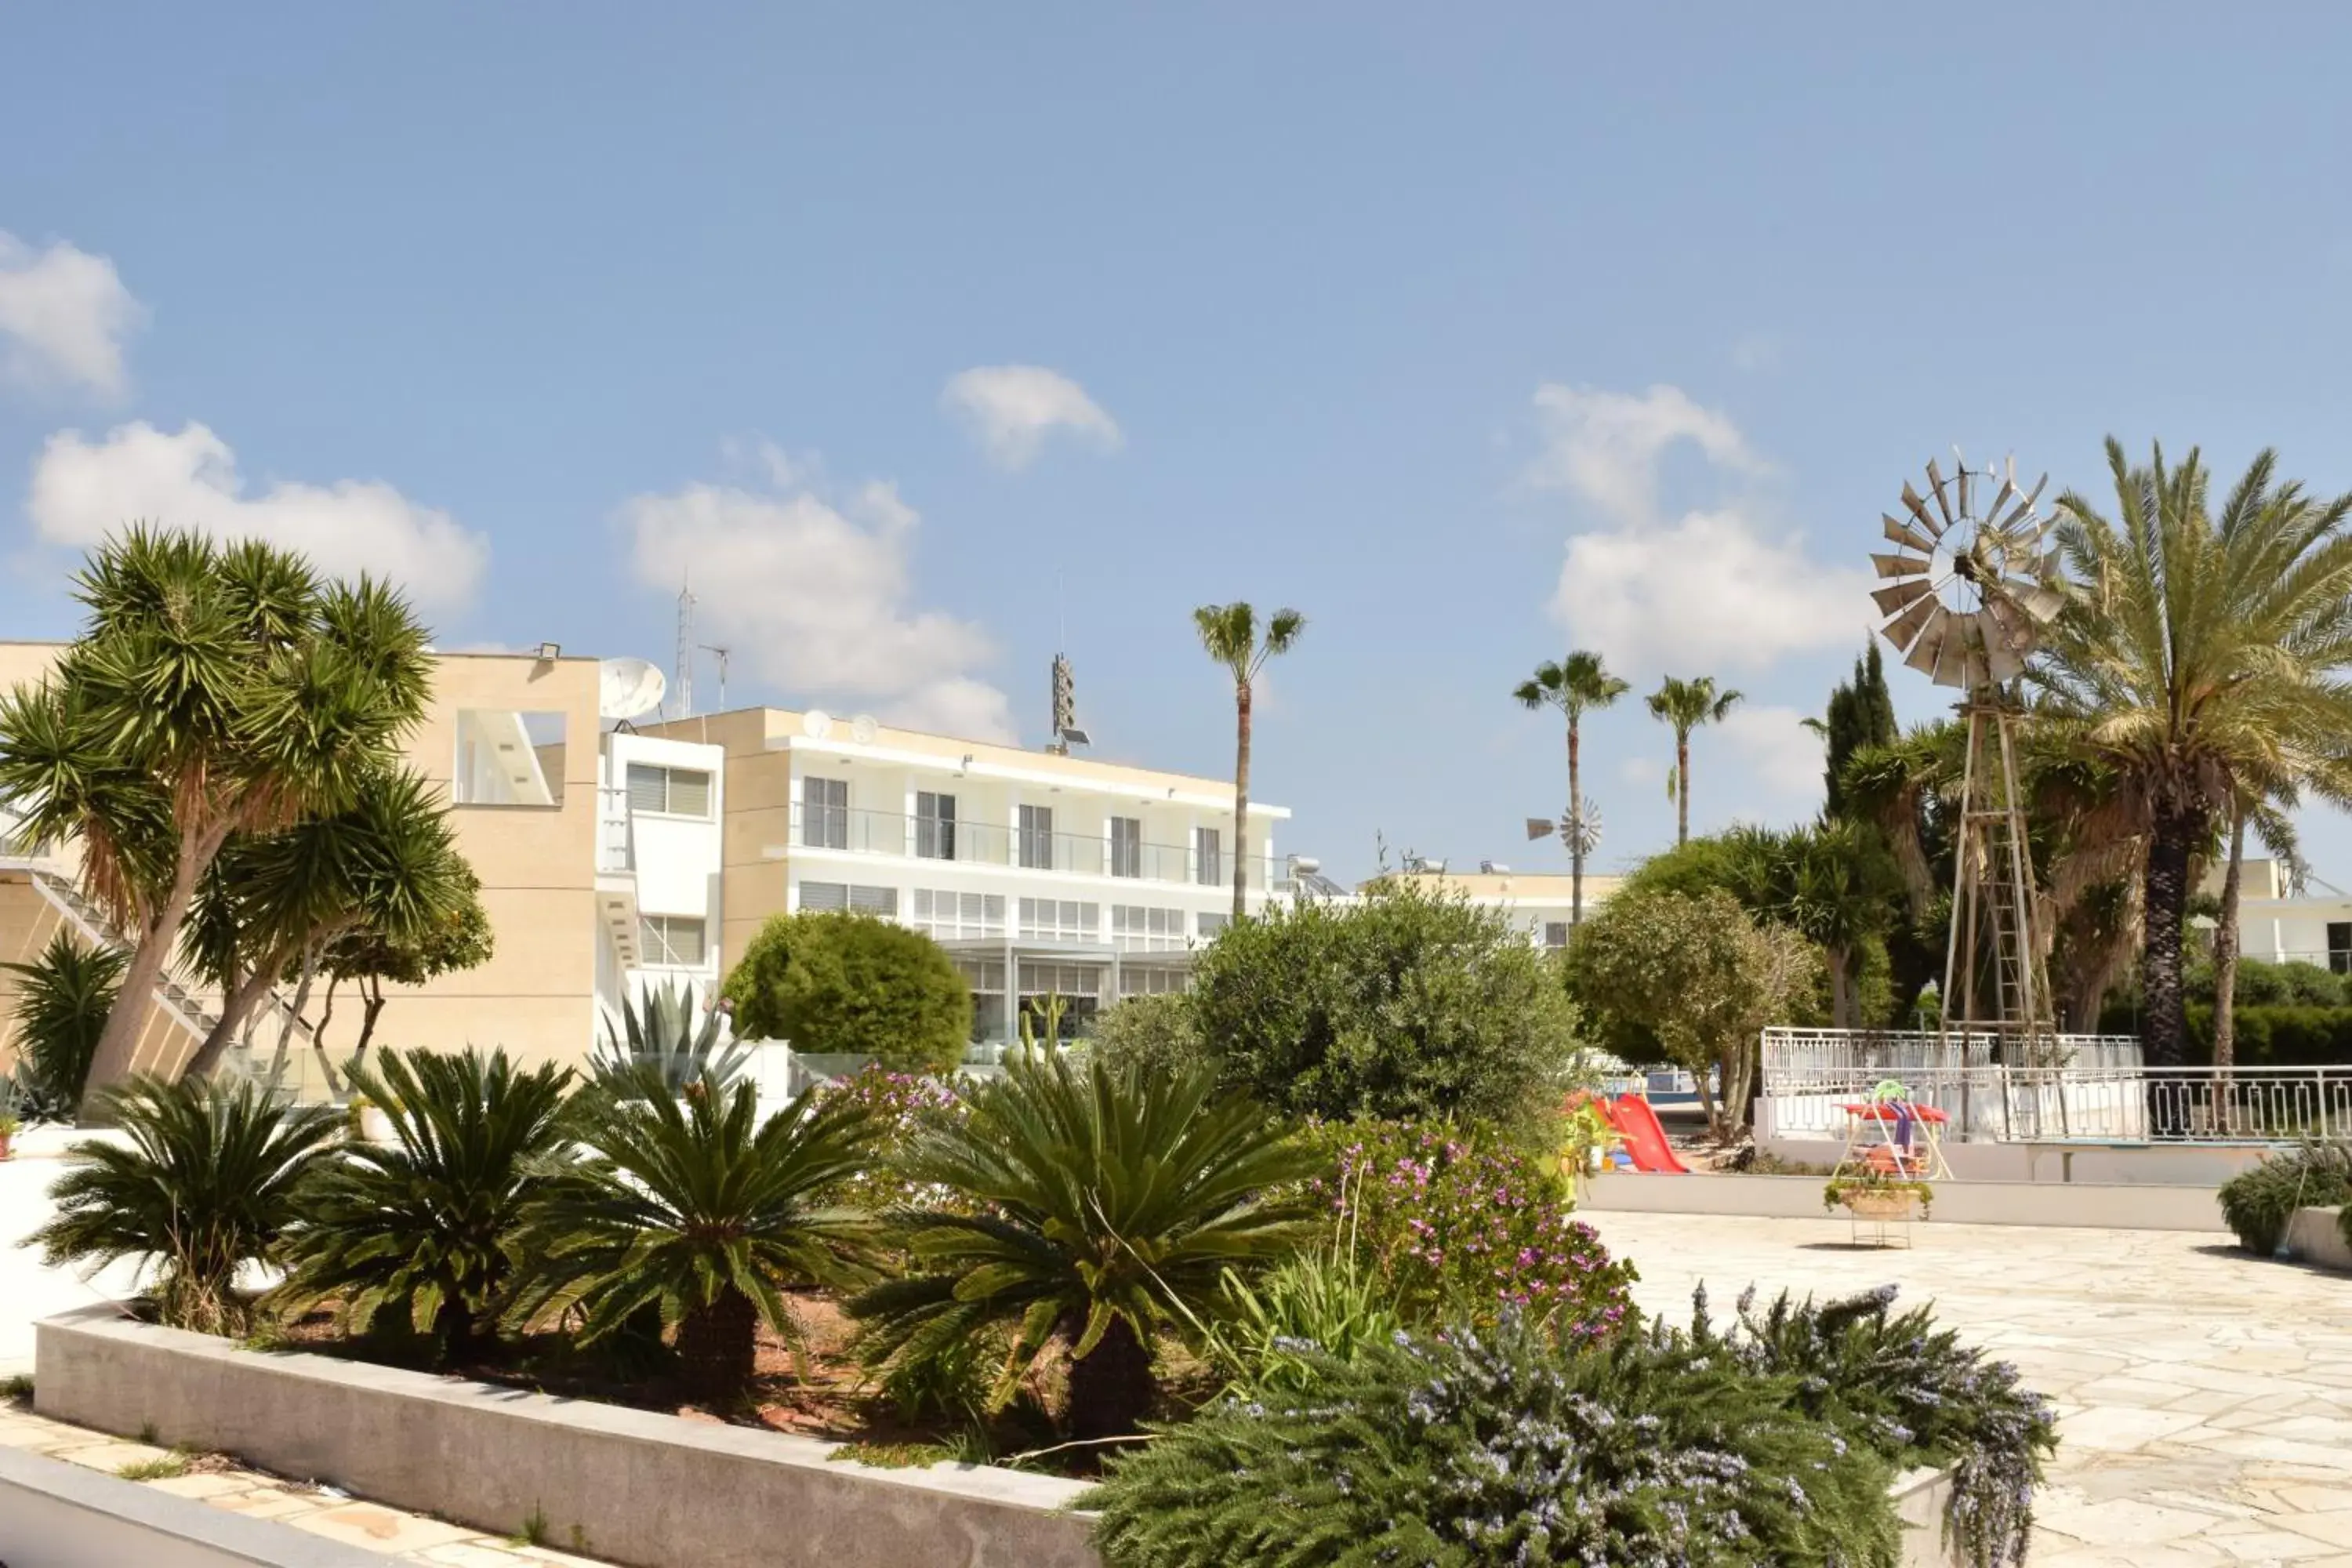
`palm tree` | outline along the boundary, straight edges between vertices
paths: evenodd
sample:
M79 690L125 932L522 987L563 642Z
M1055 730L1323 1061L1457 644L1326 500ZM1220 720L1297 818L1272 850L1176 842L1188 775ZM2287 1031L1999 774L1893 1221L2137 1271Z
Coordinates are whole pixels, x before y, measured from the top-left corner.
M23 1109L37 1119L70 1120L79 1103L96 1046L119 990L126 956L117 948L84 946L68 928L61 926L33 963L0 964L1 969L19 975L15 1001L17 1063L15 1075Z
M1532 711L1549 705L1562 710L1566 720L1571 868L1571 924L1580 924L1583 872L1591 835L1583 820L1583 797L1580 788L1580 720L1585 711L1608 708L1630 689L1627 682L1608 673L1600 653L1580 649L1571 651L1562 662L1547 661L1514 690L1516 700Z
M1165 1078L1091 1059L1076 1068L1059 1053L1042 1061L1017 1061L971 1098L968 1119L922 1131L898 1163L907 1180L945 1187L968 1201L966 1213L911 1212L893 1218L919 1272L877 1286L850 1305L867 1324L864 1349L877 1367L899 1368L947 1356L994 1328L1011 1328L1013 1342L993 1397L1001 1404L1056 1337L1070 1347L1069 1428L1081 1440L1130 1434L1156 1397L1152 1346L1168 1327L1201 1327L1230 1269L1248 1270L1290 1253L1313 1223L1291 1199L1269 1195L1315 1172L1318 1161L1244 1097L1218 1095L1213 1068L1195 1064Z
M560 1143L571 1070L551 1062L519 1072L502 1050L485 1058L471 1050L462 1054L390 1053L374 1071L353 1067L351 1086L386 1111L395 1136L390 1147L359 1143L320 1175L284 1243L289 1276L274 1294L279 1309L295 1313L334 1299L346 1331L365 1333L386 1309L399 1310L417 1334L431 1334L442 1363L460 1363L471 1356L506 1303L519 1228L541 1163Z
M2352 496L2323 501L2274 477L2275 454L2262 452L2230 492L2218 519L2208 513L2208 475L2196 452L2175 468L2157 447L2147 466L2134 466L2112 437L2106 447L2116 511L2111 521L2084 496L2070 491L2059 500L2059 546L2074 591L2033 672L2057 714L2075 723L2084 752L2115 771L2121 796L2143 834L2143 1044L2150 1066L2179 1066L2187 1055L2180 947L2193 859L2210 847L2243 782L2286 781L2332 802L2352 799L2352 766L2343 738L2352 731L2352 686L2340 678L2352 659Z
M1254 681L1268 659L1290 650L1304 629L1306 619L1300 612L1288 608L1276 610L1266 623L1261 641L1255 607L1244 601L1226 605L1200 606L1193 613L1196 629L1204 648L1234 679L1237 717L1234 826L1233 919L1237 921L1245 914L1248 791L1251 762Z
M333 1146L341 1120L327 1107L278 1107L257 1084L191 1079L174 1085L144 1076L100 1093L100 1107L128 1142L89 1140L70 1150L71 1168L49 1190L58 1214L26 1240L42 1247L47 1264L85 1263L101 1267L129 1258L155 1271L152 1294L163 1322L204 1332L241 1331L250 1311L235 1289L240 1268L276 1260L281 1238L298 1215L300 1193Z
M1675 738L1676 761L1667 782L1668 796L1676 801L1678 808L1678 845L1687 843L1689 813L1689 735L1694 729L1706 723L1722 721L1743 699L1743 694L1736 689L1719 691L1713 677L1701 677L1687 680L1667 676L1659 689L1646 700L1652 715L1673 728Z
M0 789L35 843L78 842L87 891L129 937L133 952L96 1054L90 1083L99 1088L128 1073L157 986L203 878L235 833L268 831L343 808L423 715L429 678L425 631L395 592L365 577L353 584L322 583L301 556L254 541L218 545L203 534L134 527L100 549L74 581L90 620L46 681L0 699Z
M823 1195L866 1167L876 1131L864 1109L847 1097L825 1100L814 1087L761 1121L756 1086L745 1080L727 1089L704 1079L676 1098L656 1066L609 1073L574 1098L576 1131L593 1153L551 1174L532 1205L519 1247L533 1264L509 1315L518 1324L579 1314L583 1343L603 1339L652 1310L672 1331L687 1385L698 1396L719 1403L740 1396L754 1373L759 1323L796 1343L800 1331L781 1292L787 1287L860 1284L869 1226L865 1215L822 1202Z

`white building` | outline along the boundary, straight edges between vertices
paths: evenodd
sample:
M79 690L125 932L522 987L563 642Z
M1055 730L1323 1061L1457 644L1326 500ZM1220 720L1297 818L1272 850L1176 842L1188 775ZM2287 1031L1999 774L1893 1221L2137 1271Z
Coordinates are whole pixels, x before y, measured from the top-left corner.
M1516 872L1507 866L1488 860L1475 873L1456 873L1439 863L1417 862L1388 877L1414 879L1416 884L1459 895L1474 906L1503 910L1539 947L1556 951L1568 946L1575 906L1572 878L1570 874ZM1583 914L1590 918L1623 880L1622 877L1588 872L1583 879ZM1375 878L1361 886L1368 888L1384 879Z
M2332 889L2324 895L2294 894L2289 889L2284 868L2269 858L2248 858L2242 865L2240 926L2243 956L2275 963L2302 962L2326 967L2338 973L2352 973L2352 899ZM2208 870L2201 890L2217 899L2220 895L2225 868L2218 864Z

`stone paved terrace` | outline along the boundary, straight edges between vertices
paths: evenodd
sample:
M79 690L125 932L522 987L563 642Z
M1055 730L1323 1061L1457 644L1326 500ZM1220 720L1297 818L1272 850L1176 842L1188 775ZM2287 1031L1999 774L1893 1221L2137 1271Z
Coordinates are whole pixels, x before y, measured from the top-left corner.
M587 1558L507 1539L371 1502L323 1493L312 1487L250 1470L198 1464L184 1474L145 1480L143 1485L257 1519L274 1521L349 1545L381 1553L394 1562L437 1565L441 1568L604 1568ZM0 1443L110 1474L173 1458L169 1450L46 1419L19 1404L0 1404Z
M2352 1568L2352 1278L2253 1258L2205 1234L1920 1224L1911 1249L1854 1249L1845 1219L1794 1220L1596 1212L1586 1215L1615 1252L1633 1258L1643 1277L1635 1293L1644 1310L1687 1318L1692 1288L1704 1279L1720 1317L1751 1280L1767 1299L1781 1288L1828 1297L1896 1282L1906 1304L1932 1299L1941 1319L2020 1366L2028 1384L2052 1397L2061 1412L2062 1447L2040 1506L2033 1568L2183 1568L2209 1564L2297 1564L2306 1568Z

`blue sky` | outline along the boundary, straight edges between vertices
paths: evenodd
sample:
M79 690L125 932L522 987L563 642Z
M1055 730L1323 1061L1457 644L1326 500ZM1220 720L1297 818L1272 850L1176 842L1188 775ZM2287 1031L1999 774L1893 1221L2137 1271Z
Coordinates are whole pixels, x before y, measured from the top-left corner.
M1507 697L1537 660L1597 645L1644 691L1664 673L1713 673L1750 694L1745 718L1698 741L1694 824L1809 815L1818 764L1795 717L1818 710L1869 622L1854 574L1902 480L1952 445L2095 486L2103 436L2203 447L2227 470L2268 443L2314 488L2352 489L2343 384L2352 250L2344 205L2352 14L2318 6L1977 5L1962 18L1877 6L646 6L544 5L20 8L0 45L0 636L68 633L63 578L81 546L132 509L302 541L332 563L387 566L413 583L446 647L535 643L671 662L677 572L694 558L706 640L732 646L730 701L767 699L1042 739L1047 658L1064 642L1101 753L1216 773L1230 766L1230 698L1191 640L1191 606L1239 596L1310 615L1261 712L1257 794L1297 811L1287 845L1360 875L1374 847L1554 868L1565 852L1521 843L1520 818L1563 803L1559 731ZM1664 733L1633 700L1590 726L1588 777L1613 866L1670 837ZM2352 885L2352 828L2318 816L2305 828L2320 872ZM1928 717L1946 695L1897 670L1906 718Z

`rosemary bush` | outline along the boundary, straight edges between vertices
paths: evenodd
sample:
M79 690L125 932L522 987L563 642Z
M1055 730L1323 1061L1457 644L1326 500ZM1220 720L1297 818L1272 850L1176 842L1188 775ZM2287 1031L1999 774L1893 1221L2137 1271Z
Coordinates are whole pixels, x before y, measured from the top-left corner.
M2247 1250L2267 1256L2275 1250L2296 1207L2334 1206L2352 1202L2352 1141L2308 1141L2294 1149L2269 1156L2221 1184L2218 1194L2225 1222Z

